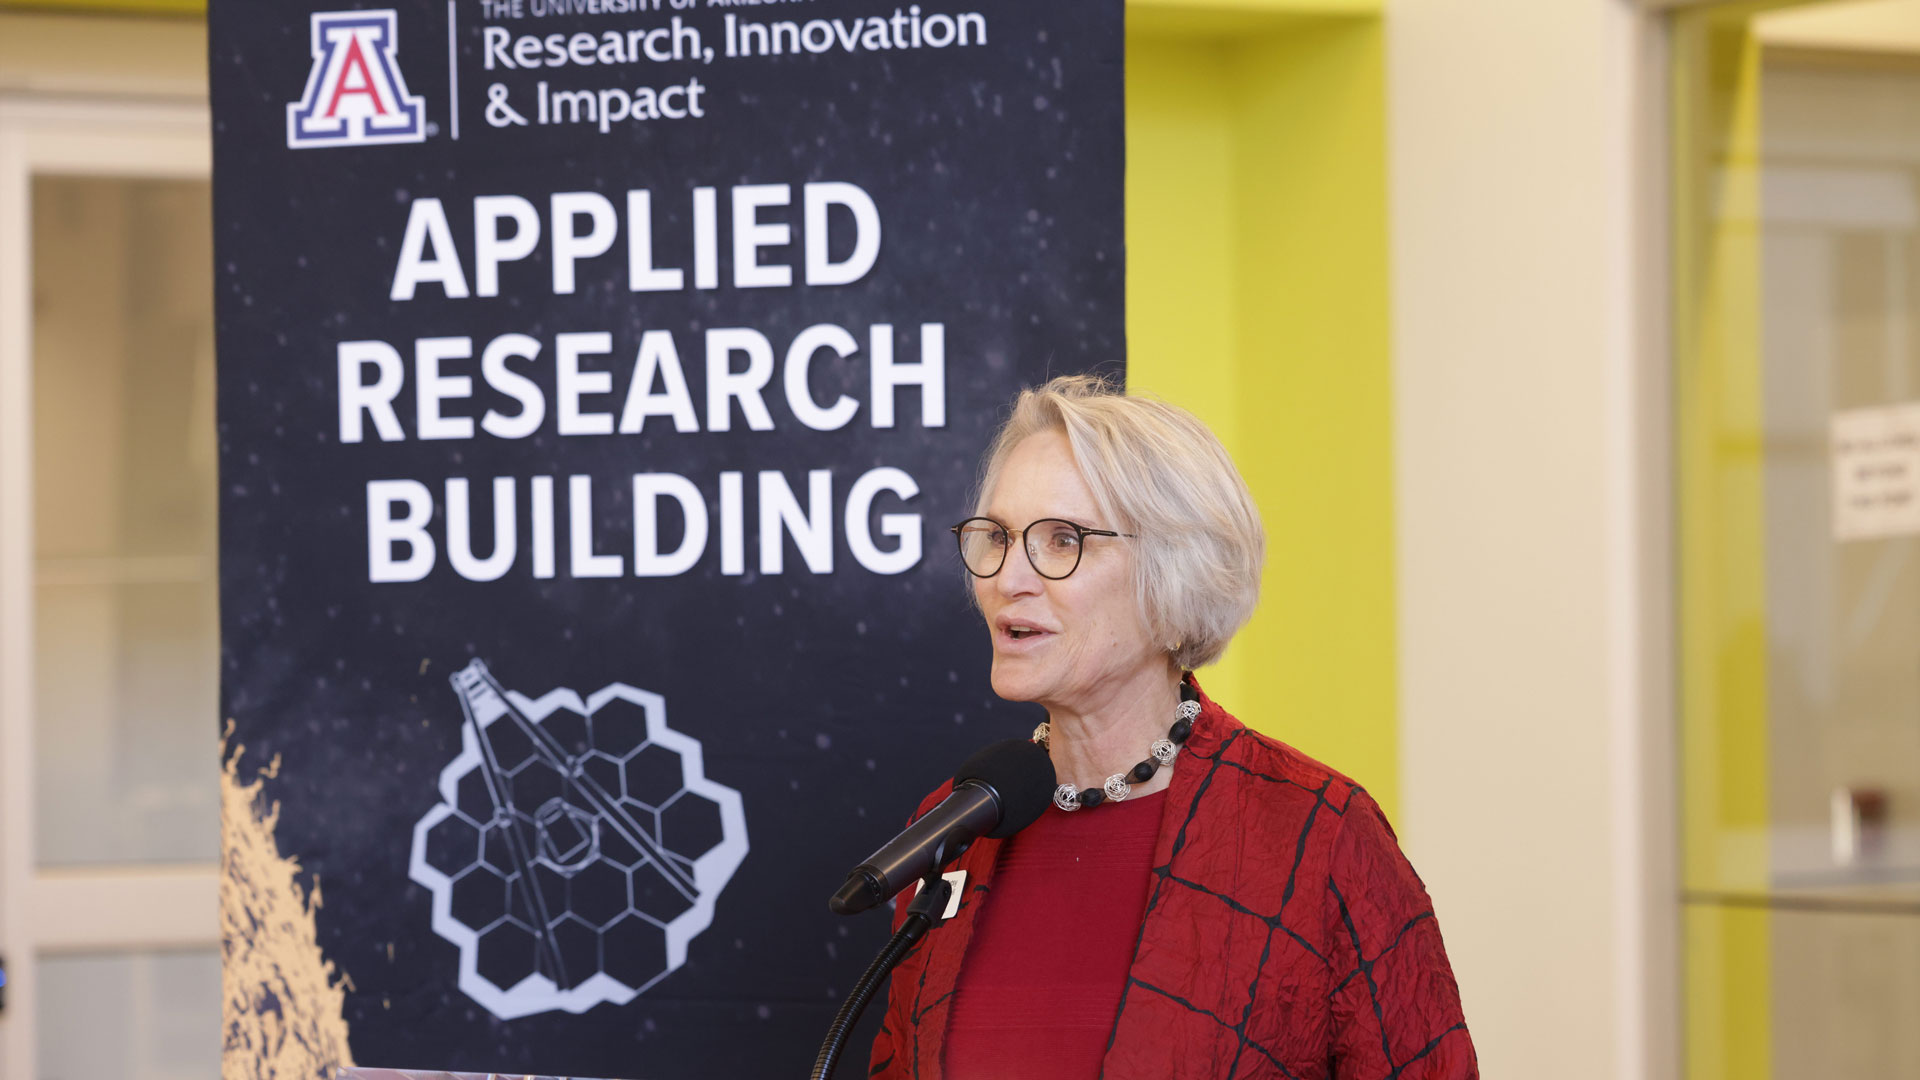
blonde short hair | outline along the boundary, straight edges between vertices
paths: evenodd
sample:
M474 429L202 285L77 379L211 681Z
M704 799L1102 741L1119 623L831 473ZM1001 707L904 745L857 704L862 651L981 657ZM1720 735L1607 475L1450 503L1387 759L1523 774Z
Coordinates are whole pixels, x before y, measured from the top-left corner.
M1094 524L1132 535L1134 589L1144 623L1180 668L1196 668L1216 661L1257 605L1265 545L1264 530L1252 495L1224 447L1206 425L1186 410L1151 397L1128 396L1115 384L1093 375L1055 377L1043 386L1022 391L985 457L975 512L981 515L1012 449L1029 436L1052 430L1064 432L1081 474L1108 520Z

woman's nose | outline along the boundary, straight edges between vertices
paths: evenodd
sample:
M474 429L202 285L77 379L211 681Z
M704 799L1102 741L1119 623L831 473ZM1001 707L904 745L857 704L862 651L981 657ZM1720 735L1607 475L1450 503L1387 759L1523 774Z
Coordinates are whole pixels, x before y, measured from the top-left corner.
M1003 595L1029 595L1043 590L1046 579L1037 573L1023 545L1016 545L1009 550L1001 570L993 579Z

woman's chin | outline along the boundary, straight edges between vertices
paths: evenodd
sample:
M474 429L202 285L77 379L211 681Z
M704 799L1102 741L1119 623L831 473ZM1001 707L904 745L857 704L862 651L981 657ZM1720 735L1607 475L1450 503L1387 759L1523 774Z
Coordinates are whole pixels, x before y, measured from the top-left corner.
M990 684L996 695L1008 701L1035 701L1040 695L1040 681L1030 665L1018 659L996 656L991 669Z

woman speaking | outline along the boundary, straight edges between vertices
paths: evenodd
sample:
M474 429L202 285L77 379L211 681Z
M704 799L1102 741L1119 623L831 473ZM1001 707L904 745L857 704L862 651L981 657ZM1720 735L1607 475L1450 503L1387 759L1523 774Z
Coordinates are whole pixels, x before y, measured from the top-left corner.
M992 642L992 688L1002 698L1040 703L1048 715L1033 737L1049 751L1060 785L1041 820L1007 840L980 839L958 862L960 910L895 968L871 1066L874 1077L967 1080L1275 1077L1296 1080L1435 1080L1477 1077L1476 1059L1429 899L1376 803L1354 781L1241 723L1202 693L1189 671L1215 661L1255 608L1265 534L1250 494L1218 439L1186 411L1076 375L1022 393L987 455L976 513L953 529ZM949 792L944 786L920 806L924 813Z

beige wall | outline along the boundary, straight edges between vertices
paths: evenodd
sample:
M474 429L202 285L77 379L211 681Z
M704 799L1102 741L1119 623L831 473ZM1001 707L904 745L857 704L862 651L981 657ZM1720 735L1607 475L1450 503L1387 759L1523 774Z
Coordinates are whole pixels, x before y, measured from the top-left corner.
M1663 674L1661 376L1657 315L1661 258L1648 216L1660 208L1656 39L1628 0L1393 0L1388 19L1390 161L1404 842L1435 898L1486 1076L1584 1079L1670 1076L1674 1067L1671 836Z

